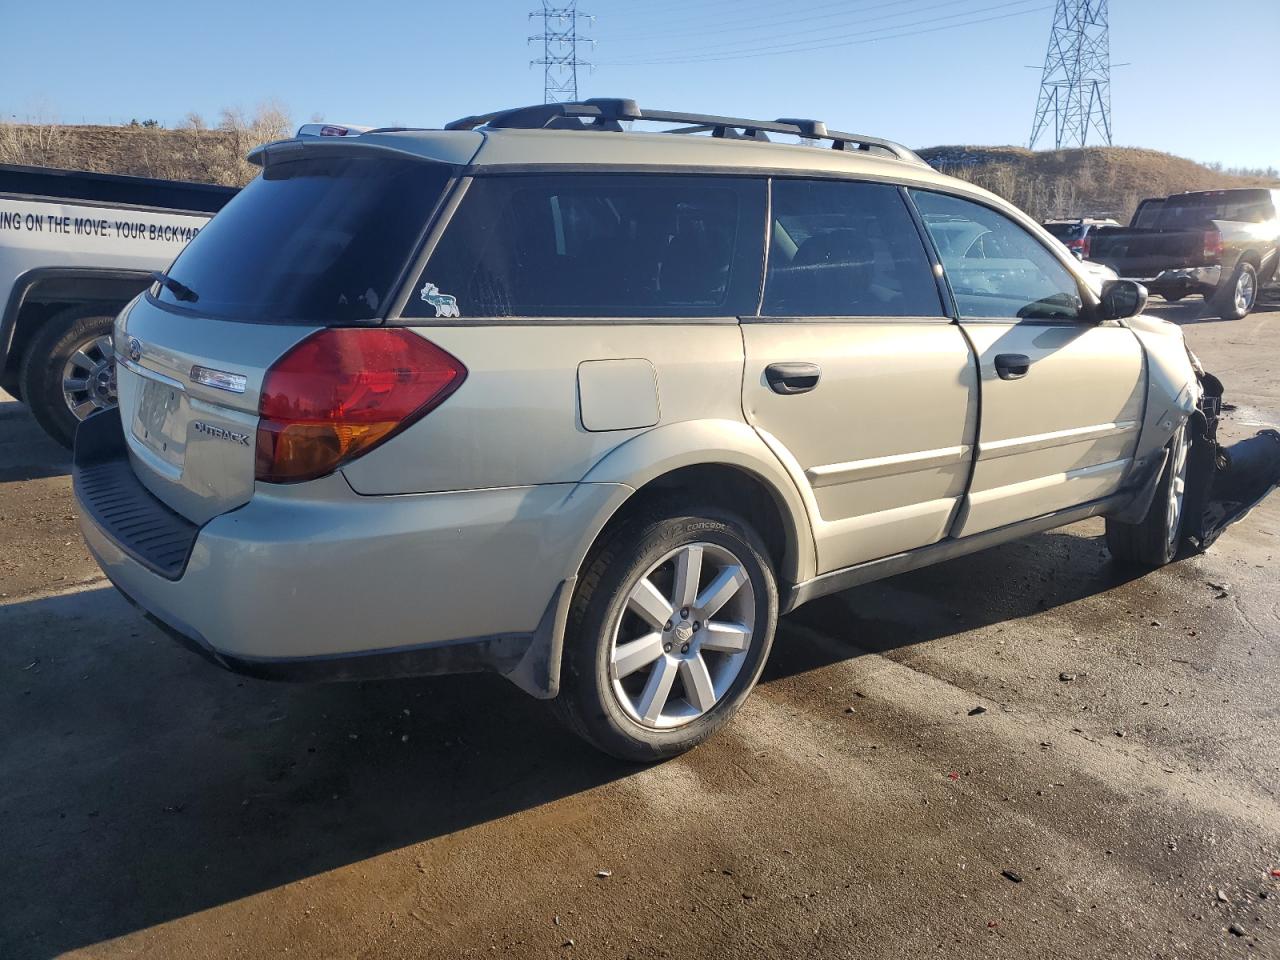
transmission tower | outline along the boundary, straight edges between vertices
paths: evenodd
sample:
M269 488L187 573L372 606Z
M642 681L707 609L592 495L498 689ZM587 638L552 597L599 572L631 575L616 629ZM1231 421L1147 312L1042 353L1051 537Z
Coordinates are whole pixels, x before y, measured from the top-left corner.
M1110 145L1112 141L1110 98L1110 56L1107 0L1058 0L1045 61L1030 142L1033 150L1048 124L1052 125L1055 148L1086 146L1092 135Z
M542 34L529 37L529 42L543 42L543 58L531 61L531 65L544 65L544 103L573 102L578 100L577 72L579 66L591 66L588 62L578 58L578 44L592 42L589 38L582 36L578 29L580 20L593 21L592 17L577 10L575 0L562 1L558 6L543 0L542 9L529 14L529 18L542 18Z

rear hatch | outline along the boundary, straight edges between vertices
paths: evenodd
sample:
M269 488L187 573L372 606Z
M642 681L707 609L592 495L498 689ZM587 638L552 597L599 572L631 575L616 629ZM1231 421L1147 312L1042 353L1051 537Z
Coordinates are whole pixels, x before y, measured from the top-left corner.
M255 447L261 387L268 368L290 348L321 327L379 325L447 183L452 168L429 160L344 144L339 148L296 151L289 159L271 164L195 237L167 272L173 283L157 284L123 313L115 333L121 419L134 471L148 490L177 513L197 524L248 502L255 484Z

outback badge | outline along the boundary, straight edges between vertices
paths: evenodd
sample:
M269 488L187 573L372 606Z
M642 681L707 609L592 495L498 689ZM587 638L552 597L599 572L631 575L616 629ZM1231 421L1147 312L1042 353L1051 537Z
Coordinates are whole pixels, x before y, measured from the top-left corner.
M208 437L224 440L248 446L252 443L249 434L234 431L199 421L194 421L191 426L194 431Z

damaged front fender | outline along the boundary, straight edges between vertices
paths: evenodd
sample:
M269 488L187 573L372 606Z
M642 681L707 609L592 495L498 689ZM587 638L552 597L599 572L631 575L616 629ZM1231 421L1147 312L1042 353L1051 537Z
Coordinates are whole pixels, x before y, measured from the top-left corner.
M1253 436L1228 446L1221 445L1217 438L1222 406L1223 385L1214 375L1203 372L1197 363L1197 374L1203 389L1198 411L1188 423L1196 433L1188 464L1182 535L1191 547L1201 551L1211 545L1228 526L1242 519L1280 483L1280 432L1266 428Z

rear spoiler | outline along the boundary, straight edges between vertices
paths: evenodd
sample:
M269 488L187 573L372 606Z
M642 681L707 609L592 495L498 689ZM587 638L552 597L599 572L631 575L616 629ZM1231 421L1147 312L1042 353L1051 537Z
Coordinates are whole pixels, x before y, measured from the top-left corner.
M299 127L296 136L298 138L315 136L326 137L348 137L357 136L375 129L373 127L341 124L319 123L308 123Z
M364 153L369 150L378 150L423 161L453 163L460 162L442 157L432 157L368 135L401 132L417 128L395 127L376 127L322 123L309 123L301 126L295 137L264 144L250 150L245 160L262 168L289 159L294 159L322 148L327 156L334 156L338 152ZM467 160L473 155L481 138L477 135L477 143L465 151Z

